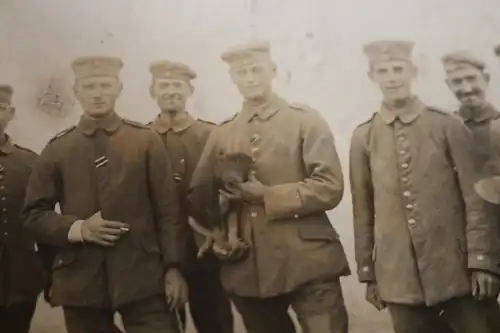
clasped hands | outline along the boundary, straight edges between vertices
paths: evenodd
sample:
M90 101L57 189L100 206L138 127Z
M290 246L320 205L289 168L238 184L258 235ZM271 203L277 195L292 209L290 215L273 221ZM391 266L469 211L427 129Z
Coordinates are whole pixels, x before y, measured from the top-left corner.
M500 279L496 275L480 270L473 270L471 276L472 290L472 294L475 299L479 300L496 299L498 296L500 288ZM374 306L379 311L386 308L386 304L381 298L378 286L376 282L368 282L366 285L366 300Z

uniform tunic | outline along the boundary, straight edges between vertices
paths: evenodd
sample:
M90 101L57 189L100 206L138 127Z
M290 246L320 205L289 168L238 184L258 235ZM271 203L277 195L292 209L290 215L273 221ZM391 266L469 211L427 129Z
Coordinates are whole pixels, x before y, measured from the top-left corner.
M192 118L186 111L176 115L175 122L171 122L162 117L158 117L152 122L148 126L153 129L159 134L166 149L170 157L175 180L178 188L181 204L181 210L182 216L186 219L188 215L186 198L189 188L190 180L198 162L209 135L215 124L201 120Z
M426 106L414 97L398 115L384 107L370 120L356 128L352 137L350 156L350 175L353 204L356 258L360 282L377 281L383 301L396 303L433 305L455 297L471 293L470 273L468 269L482 269L493 272L496 268L491 257L491 224L484 214L482 202L472 188L478 176L475 169L473 143L470 132L459 119L449 114Z
M500 117L500 112L492 105L488 103L478 110L472 110L464 106L461 107L455 114L462 118L465 124L471 131L473 135L475 143L475 149L477 154L478 166L483 175L493 176L499 173L493 162L492 157L491 159L494 149L494 145L490 136L490 125L491 121Z
M158 136L145 126L121 118L114 113L99 123L83 116L78 125L63 132L50 141L44 149L33 172L28 186L25 208L27 216L27 227L37 235L40 241L60 247L53 265L52 297L53 303L71 306L108 307L117 308L128 303L164 293L164 272L167 267L180 264L184 260L185 228L180 219L177 193L174 182L170 161ZM92 244L72 244L68 242L68 231L74 221L88 218L100 210L104 219L124 222L130 225L130 231L122 236L113 248L107 248ZM53 210L56 203L60 204L62 214L58 214Z
M13 144L7 135L5 144L0 146L0 307L21 302L31 302L36 299L44 286L46 275L42 267L41 259L36 251L36 246L32 237L22 226L22 209L28 178L37 158L35 153L23 147Z
M226 290L240 296L261 297L270 297L289 292L301 285L314 279L334 277L350 274L343 249L337 233L330 223L325 211L332 209L339 204L343 193L343 177L332 134L326 122L316 111L304 106L293 106L275 95L267 105L256 108L244 103L241 113L217 127L210 136L191 183L192 194L190 204L195 215L216 217L218 211L217 200L199 195L206 183L213 180L214 162L219 154L236 153L246 153L254 159L252 173L264 184L269 186L262 203L244 203L240 218L242 238L253 245L247 258L237 263L224 263L222 270L222 281Z

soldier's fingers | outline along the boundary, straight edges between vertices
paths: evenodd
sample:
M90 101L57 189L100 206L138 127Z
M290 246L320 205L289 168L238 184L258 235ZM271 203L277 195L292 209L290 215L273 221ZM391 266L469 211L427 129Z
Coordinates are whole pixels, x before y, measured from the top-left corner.
M103 227L113 229L118 229L124 231L128 231L130 228L128 224L122 222L105 220L103 222Z
M476 299L478 296L478 282L475 276L473 275L471 280L472 284L472 294Z
M480 300L484 300L488 294L488 283L487 279L481 279L477 282L479 282L479 292L478 299Z
M100 229L100 233L102 234L113 235L121 235L125 232L120 229L116 229L110 228L105 227L105 228Z
M98 237L102 240L113 243L117 241L120 237L116 235L106 234L102 234Z
M106 247L110 247L114 246L114 242L111 242L106 240L99 237L97 237L93 239L93 242L99 245Z

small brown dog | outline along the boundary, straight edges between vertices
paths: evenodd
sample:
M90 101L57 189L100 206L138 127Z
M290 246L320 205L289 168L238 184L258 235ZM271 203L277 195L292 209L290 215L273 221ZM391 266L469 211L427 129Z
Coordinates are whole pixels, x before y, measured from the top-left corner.
M210 230L202 226L193 218L189 216L189 224L195 231L204 237L203 243L200 247L198 253L199 258L203 256L211 249L217 258L224 261L235 261L243 259L248 252L250 246L248 242L240 238L239 221L242 206L243 202L229 194L234 184L246 182L248 179L253 161L249 155L242 153L232 153L230 154L219 155L214 168L216 186L218 194L218 201L221 219L219 225Z

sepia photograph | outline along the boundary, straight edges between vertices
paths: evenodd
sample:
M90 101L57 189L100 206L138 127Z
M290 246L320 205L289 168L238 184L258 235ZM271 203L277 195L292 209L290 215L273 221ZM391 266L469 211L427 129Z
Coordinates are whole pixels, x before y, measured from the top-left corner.
M0 333L499 333L500 327L500 14L498 0L205 0L87 0L0 0L0 297Z

